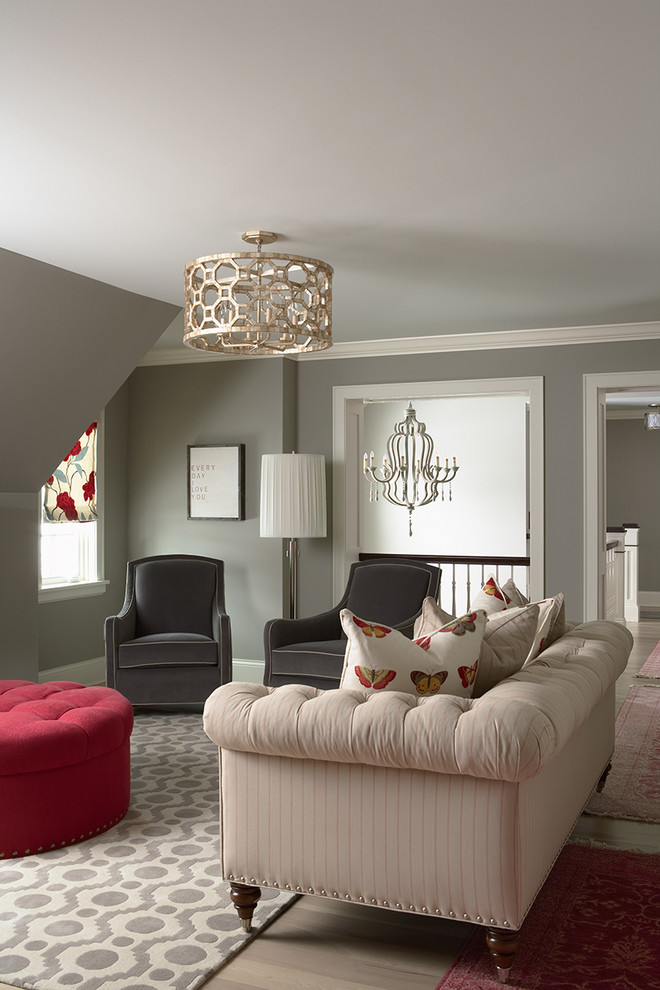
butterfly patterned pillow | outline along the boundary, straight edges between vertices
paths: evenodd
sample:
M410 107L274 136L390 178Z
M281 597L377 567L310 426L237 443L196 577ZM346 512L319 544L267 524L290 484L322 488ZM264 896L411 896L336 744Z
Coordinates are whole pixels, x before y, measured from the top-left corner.
M348 640L340 687L376 691L397 691L422 697L443 694L471 697L476 676L481 645L486 625L486 613L480 610L453 620L429 635L410 640L397 630L359 618L346 608L341 611L341 623Z
M482 609L488 614L490 614L510 607L511 602L493 574L491 574L479 592L471 602L470 605L471 610Z

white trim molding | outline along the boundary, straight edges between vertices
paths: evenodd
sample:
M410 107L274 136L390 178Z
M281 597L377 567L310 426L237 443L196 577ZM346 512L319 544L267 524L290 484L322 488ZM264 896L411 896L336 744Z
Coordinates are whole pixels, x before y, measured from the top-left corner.
M73 681L88 686L106 685L105 670L105 657L97 657L91 659L41 671L39 675L39 683L58 681Z
M583 564L584 586L584 620L596 619L603 616L603 588L606 512L605 404L607 392L635 391L660 388L660 369L655 371L617 372L597 374L584 374L583 379L583 462L584 466L583 483L584 556Z
M601 325L582 327L544 328L474 333L458 333L334 343L328 350L286 356L297 361L310 361L405 355L499 349L578 345L639 340L660 339L660 322ZM187 348L182 342L181 346L165 348L154 347L145 355L139 367L220 361L272 359L270 355L251 355L247 357L218 354Z

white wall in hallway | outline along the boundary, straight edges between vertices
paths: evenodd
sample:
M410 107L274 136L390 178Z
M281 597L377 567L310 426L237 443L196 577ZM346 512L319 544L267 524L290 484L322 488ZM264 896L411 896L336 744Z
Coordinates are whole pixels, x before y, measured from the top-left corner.
M460 468L452 485L453 500L440 500L412 511L413 535L408 536L408 514L407 509L394 506L380 496L377 502L369 502L369 483L363 478L359 487L361 549L368 552L419 553L490 556L501 555L522 555L526 553L527 490L526 419L527 400L523 396L493 395L420 399L412 401L419 421L425 423L427 432L434 441L434 451L442 460L455 456ZM376 465L382 465L387 440L396 423L404 419L407 401L368 402L364 408L363 433L364 452L374 451Z

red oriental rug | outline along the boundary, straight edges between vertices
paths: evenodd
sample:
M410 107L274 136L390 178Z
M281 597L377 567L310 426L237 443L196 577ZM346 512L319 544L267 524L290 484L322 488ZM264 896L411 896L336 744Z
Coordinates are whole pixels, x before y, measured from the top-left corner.
M656 855L571 845L564 848L521 929L522 942L514 961L507 986L527 990L660 990L660 855ZM485 942L485 929L478 927L451 968L435 990L502 990Z
M645 661L643 665L635 676L639 678L645 677L652 678L660 678L660 640L654 648Z
M612 760L612 767L602 792L592 794L585 810L588 814L614 818L651 822L660 822L660 688L648 685L636 685L631 688L617 716L614 754Z

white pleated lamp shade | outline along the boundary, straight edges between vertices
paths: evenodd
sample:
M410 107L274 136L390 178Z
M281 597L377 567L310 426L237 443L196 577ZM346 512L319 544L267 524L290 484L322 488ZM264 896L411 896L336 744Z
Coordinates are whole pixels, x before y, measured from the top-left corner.
M325 469L324 454L262 454L260 514L260 536L265 537L276 537L294 539L305 537L325 537L327 530Z

